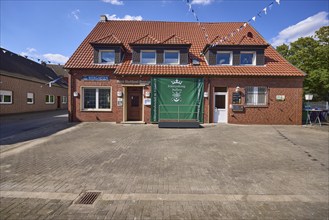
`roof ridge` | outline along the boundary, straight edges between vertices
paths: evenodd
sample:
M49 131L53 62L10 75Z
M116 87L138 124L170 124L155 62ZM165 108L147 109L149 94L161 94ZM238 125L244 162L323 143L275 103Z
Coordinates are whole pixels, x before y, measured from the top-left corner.
M94 41L91 43L101 43L101 41L102 41L109 38L109 39L113 38L117 43L121 44L122 42L113 34L109 34L111 35L108 35L104 37Z
M145 39L147 38L150 39L157 44L158 44L162 43L157 39L151 35L149 34L148 34L144 36L131 43L132 44L138 44L138 42L140 42ZM146 43L141 43L144 44Z
M192 44L186 40L185 39L181 37L176 34L173 34L171 35L166 39L161 42L163 44L170 41L171 39L176 38L181 42L184 44Z

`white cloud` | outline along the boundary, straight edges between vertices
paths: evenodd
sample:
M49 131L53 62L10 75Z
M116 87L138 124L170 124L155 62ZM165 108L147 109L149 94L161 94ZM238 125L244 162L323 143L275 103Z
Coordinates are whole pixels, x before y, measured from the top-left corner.
M72 10L71 15L77 20L79 20L80 11L81 10L77 9L73 11Z
M115 0L102 0L103 2L108 3L115 5L123 5L123 1Z
M70 57L63 56L65 55L57 54L52 54L48 53L50 54L44 54L43 57L47 59L49 61L53 63L58 63L63 64L67 62L69 58Z
M271 44L276 47L277 46L284 44L290 44L290 43L295 41L302 37L306 37L314 35L317 30L323 26L325 26L329 25L328 14L328 12L322 11L301 21L294 25L288 27L279 32L279 34L275 37L270 40Z
M115 14L111 15L107 14L106 15L109 20L136 20L141 21L143 19L142 16L138 15L140 16L136 16L126 15L122 18L117 17L117 15Z
M215 0L194 0L190 3L193 4L197 4L206 5L210 4Z
M59 54L53 54L49 53L41 55L42 54L39 54L35 48L26 48L26 51L20 53L21 56L27 56L27 58L33 60L37 62L44 61L48 63L49 60L51 63L58 63L62 64L66 63L69 58L63 55Z

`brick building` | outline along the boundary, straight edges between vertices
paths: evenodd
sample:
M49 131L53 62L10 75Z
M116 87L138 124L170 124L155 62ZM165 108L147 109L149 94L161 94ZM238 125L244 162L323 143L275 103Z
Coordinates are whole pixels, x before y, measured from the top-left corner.
M0 48L0 113L1 115L18 113L43 111L61 109L67 109L68 91L67 83L51 69L44 64L40 64L2 48Z
M198 23L188 22L130 21L108 21L105 16L101 16L101 20L81 44L66 64L65 68L69 69L69 112L71 121L111 121L119 123L135 123L182 122L196 121L202 123L268 124L301 124L302 116L302 85L305 74L290 64L249 25L245 26L240 22L216 23L202 23L202 27L206 28L210 44L205 37L205 33L200 27ZM235 34L227 38L234 30Z

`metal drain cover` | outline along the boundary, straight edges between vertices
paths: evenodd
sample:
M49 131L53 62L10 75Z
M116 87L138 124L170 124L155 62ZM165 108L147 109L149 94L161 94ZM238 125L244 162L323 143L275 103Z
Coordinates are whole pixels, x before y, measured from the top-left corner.
M92 205L94 203L101 193L102 192L86 192L82 194L74 203L75 204L88 205Z

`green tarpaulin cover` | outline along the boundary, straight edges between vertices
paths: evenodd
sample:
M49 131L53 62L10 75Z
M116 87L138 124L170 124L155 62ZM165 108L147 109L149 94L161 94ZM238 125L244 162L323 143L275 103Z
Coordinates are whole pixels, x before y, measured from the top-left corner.
M192 120L196 120L203 123L203 102L204 80L203 78L168 78L154 77L151 79L152 93L151 97L152 101L151 121L156 122L168 120L181 121Z

